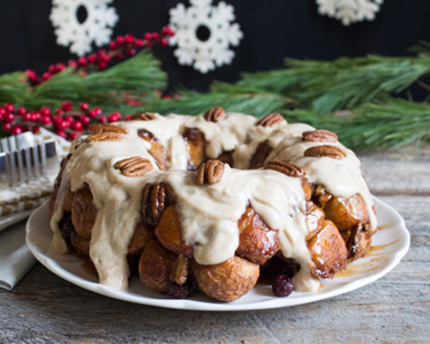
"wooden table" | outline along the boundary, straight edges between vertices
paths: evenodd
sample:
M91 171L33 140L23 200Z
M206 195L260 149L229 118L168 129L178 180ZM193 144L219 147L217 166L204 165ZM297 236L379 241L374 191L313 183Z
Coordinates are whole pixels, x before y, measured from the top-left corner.
M261 311L233 312L221 312L217 313L170 310L122 302L95 294L75 286L59 278L38 263L11 293L0 289L0 343L155 343L372 343L430 343L430 147L425 147L416 152L412 149L403 150L399 153L387 153L362 156L363 172L373 193L400 212L404 218L411 235L411 247L403 261L388 275L374 283L352 292L323 301L295 307Z

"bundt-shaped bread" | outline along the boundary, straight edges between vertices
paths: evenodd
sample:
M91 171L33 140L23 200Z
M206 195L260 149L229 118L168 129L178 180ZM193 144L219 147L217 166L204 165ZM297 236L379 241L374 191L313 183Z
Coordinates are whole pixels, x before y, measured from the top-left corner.
M377 226L372 200L360 171L360 164L354 153L339 143L335 134L325 130L317 130L305 124L288 124L280 114L272 114L260 119L236 113L227 113L218 106L199 117L173 115L165 116L147 113L136 115L131 121L112 124L94 124L90 133L75 140L70 154L63 162L49 203L53 236L52 246L59 252L75 250L93 263L101 283L117 288L127 288L130 271L137 271L142 282L151 289L177 297L188 297L199 289L209 296L221 301L237 300L255 286L261 273L271 274L282 273L291 275L296 291L310 291L318 289L320 278L331 278L346 267L347 263L366 254Z

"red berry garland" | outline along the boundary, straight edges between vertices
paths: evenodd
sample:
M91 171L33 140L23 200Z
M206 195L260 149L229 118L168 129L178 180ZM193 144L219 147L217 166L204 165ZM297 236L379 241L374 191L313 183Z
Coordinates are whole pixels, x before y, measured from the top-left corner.
M168 38L175 35L170 26L164 26L160 32L148 32L144 34L144 38L135 38L132 34L127 34L124 36L118 36L117 38L110 42L108 51L102 49L97 52L84 57L80 57L77 61L71 60L67 63L68 67L83 69L92 69L105 70L108 66L108 64L114 60L121 60L126 56L131 57L137 54L138 51L146 47L151 49L154 45L158 44L163 47L168 46ZM57 63L57 64L49 66L48 70L39 77L34 70L28 69L26 73L28 80L31 85L35 86L42 82L49 80L52 76L60 72L66 68L65 63Z

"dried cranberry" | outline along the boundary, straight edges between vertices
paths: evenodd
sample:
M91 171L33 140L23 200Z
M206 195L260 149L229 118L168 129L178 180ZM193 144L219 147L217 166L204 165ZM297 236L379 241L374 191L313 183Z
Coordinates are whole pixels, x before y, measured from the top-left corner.
M195 295L197 290L197 286L196 285L193 281L189 280L185 283L181 284L179 284L172 280L170 280L168 284L168 294L172 296L173 298L178 299L183 299L191 297Z
M277 275L272 285L272 289L275 295L279 297L285 297L289 296L292 292L294 288L291 278L286 275Z

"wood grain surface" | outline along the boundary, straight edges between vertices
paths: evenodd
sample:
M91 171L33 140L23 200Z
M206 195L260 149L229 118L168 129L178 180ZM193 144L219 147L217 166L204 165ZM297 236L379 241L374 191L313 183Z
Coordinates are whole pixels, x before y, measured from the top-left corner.
M404 218L411 235L411 247L403 261L385 277L361 289L320 302L288 308L260 311L234 312L202 312L170 310L128 303L101 296L79 288L59 278L38 263L11 293L0 289L0 343L224 343L430 343L430 166L430 150L424 147L418 151L404 150L400 153L382 153L361 157L365 177L372 192L397 210Z

